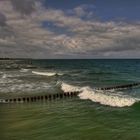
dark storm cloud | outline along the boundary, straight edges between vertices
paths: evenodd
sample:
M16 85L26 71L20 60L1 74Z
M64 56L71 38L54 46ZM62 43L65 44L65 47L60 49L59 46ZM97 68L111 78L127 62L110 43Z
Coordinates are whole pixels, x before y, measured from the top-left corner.
M114 42L115 46L116 47L112 48L111 47L112 51L119 51L134 50L140 50L140 38L138 37L127 37L129 38L117 40Z
M37 0L11 0L13 6L15 10L16 10L22 14L27 15L31 14L35 9L35 1Z
M120 52L128 50L126 51L132 51L137 50L135 51L140 51L140 41L139 37L127 37L129 38L124 38L117 40L115 40L113 45L109 47L107 47L101 50L98 51L100 52Z
M11 28L7 26L2 26L4 27L0 27L0 40L2 38L3 39L7 37L15 37L16 35L16 34Z
M97 55L104 54L108 53L109 54L113 52L114 53L118 53L122 52L122 53L126 51L133 51L140 52L140 41L139 37L132 37L134 36L130 37L124 38L114 40L113 44L110 46L104 46L104 48L96 48L92 50L86 52L86 54Z
M0 12L0 26L5 26L6 24L6 19L5 15Z

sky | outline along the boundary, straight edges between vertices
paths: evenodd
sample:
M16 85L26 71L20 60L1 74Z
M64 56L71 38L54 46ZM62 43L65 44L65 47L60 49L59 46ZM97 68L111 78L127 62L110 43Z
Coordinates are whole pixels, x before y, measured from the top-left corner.
M66 59L109 58L140 58L140 0L0 0L0 57L21 58L27 58Z

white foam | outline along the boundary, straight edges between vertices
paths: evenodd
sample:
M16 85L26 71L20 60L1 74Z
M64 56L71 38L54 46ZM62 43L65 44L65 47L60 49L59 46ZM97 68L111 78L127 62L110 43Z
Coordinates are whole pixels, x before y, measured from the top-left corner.
M4 73L2 76L3 79L10 78L20 77L22 75L17 73L17 72L15 73Z
M60 76L64 74L60 73L50 72L42 72L32 71L33 74L41 75L46 76L51 76L60 75Z
M61 88L64 92L68 92L79 91L81 90L81 88L77 86L73 86L65 83L63 82L62 81Z
M2 70L1 72L0 70L0 74L3 74Z
M29 70L30 69L25 69L23 68L19 71L22 72L28 72Z
M130 106L134 104L134 103L138 101L134 98L127 96L127 97L123 95L113 94L109 94L103 93L99 91L95 91L88 87L84 87L86 88L83 88L83 92L79 94L80 99L88 99L94 102L97 102L103 105L106 105L114 107L121 107Z
M0 84L4 84L17 83L21 82L23 80L20 80L13 78L14 76L9 74L5 74L5 72L0 79ZM11 78L12 76L12 80Z
M7 102L3 99L0 99L0 103L5 103Z
M4 74L2 75L2 79L4 79L8 77L6 76L8 75Z
M110 93L106 93L103 91L96 90L92 89L89 87L82 87L82 88L74 86L64 83L62 83L62 87L61 87L64 92L80 91L82 92L78 95L80 98L81 99L88 99L94 102L97 102L103 105L106 105L114 107L119 107L132 106L135 102L139 101L137 99L132 97L123 95L119 92L115 93L114 94L112 90ZM116 92L115 90L114 92Z
M42 92L46 91L52 87L52 85L50 85L47 83L39 82L41 83L25 83L11 84L6 86L0 87L0 92L3 93L21 93L30 92L28 93L33 92Z

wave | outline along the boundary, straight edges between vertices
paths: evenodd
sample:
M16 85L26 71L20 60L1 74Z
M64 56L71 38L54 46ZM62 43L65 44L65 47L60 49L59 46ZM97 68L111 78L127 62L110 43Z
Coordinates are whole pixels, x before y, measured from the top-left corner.
M7 102L3 99L0 99L0 103L5 103Z
M49 90L53 87L56 87L47 83L41 82L39 83L20 83L14 84L16 83L12 84L9 84L7 87L6 83L4 86L0 87L0 93L4 94L5 93L14 93L19 94L20 97L20 94L29 93L27 94L32 93L30 94L35 93L40 93L45 92Z
M3 74L2 70L1 72L0 70L0 74Z
M122 107L131 106L135 103L139 101L140 101L140 99L129 96L123 95L123 92L115 91L116 90L105 91L93 89L87 86L85 87L75 86L62 82L58 82L52 85L52 84L44 82L30 83L22 83L22 81L17 81L17 79L12 79L12 81L6 77L5 76L2 78L0 82L2 86L0 88L0 92L3 93L40 93L53 89L54 92L54 87L59 89L60 91L60 85L62 90L65 92L71 92L80 91L80 93L78 95L79 98L83 100L87 100L88 99L94 102L100 103L100 104L109 106L114 107ZM8 86L7 84L8 82ZM15 84L12 84L13 83Z
M50 72L42 72L32 71L33 74L41 75L46 76L54 76L59 75L60 76L64 74L60 73Z
M115 107L122 107L131 106L135 103L139 101L139 99L134 98L130 96L126 96L119 93L121 92L118 92L114 90L115 91L110 91L110 94L108 90L108 93L104 92L106 91L96 90L91 88L87 86L88 87L82 87L74 86L64 83L62 83L61 88L64 92L81 91L79 95L78 95L80 99L88 99L94 102L101 103L99 104ZM115 92L115 94L112 93Z
M81 91L81 88L77 86L70 85L63 82L61 84L61 88L64 92L68 92Z
M5 75L4 73L2 76L2 79L6 79L7 77L6 73Z
M0 75L3 77L0 77L4 79L9 78L13 78L22 76L22 75L16 72L14 73L3 73L3 75Z
M1 83L0 90L2 86L3 88L3 85L6 85L6 83L8 87L9 84L15 83L13 84L17 83L21 83L23 81L15 78L17 75L17 77L20 75L16 74L15 75L13 74L7 74L5 73L1 76L0 81L0 85ZM0 91L1 93L1 89Z
M19 71L22 72L28 72L29 70L30 69L25 69L23 68Z

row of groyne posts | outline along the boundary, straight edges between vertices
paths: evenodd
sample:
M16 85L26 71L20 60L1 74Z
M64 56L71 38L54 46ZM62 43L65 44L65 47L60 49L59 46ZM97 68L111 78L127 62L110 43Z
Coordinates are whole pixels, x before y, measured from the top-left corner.
M53 94L42 95L38 96L40 95L32 96L23 97L11 98L1 100L1 102L6 103L16 103L31 102L44 101L48 100L52 101L50 100L60 99L68 97L74 97L75 95L75 97L81 92L78 91L74 91L76 92L68 92Z
M40 95L32 96L22 97L12 98L4 99L0 100L2 104L3 103L18 103L29 102L44 101L48 100L52 101L50 100L60 99L68 97L74 97L78 95L81 91L75 91L71 92L67 92L52 94L42 95L38 96ZM114 86L110 87L96 88L96 90L105 90L120 89L130 89L134 87L136 87L140 85L140 83L132 83L134 84L129 84Z
M140 86L140 85L139 81L138 83L127 84L114 86L108 87L95 88L97 89L95 90L106 90L119 89L130 89L134 87Z

